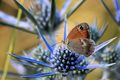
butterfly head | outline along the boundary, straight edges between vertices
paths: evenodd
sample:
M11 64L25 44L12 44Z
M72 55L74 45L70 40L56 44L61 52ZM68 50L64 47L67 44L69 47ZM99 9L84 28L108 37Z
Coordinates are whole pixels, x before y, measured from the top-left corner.
M89 30L89 25L86 23L82 23L77 25L77 29L80 31Z

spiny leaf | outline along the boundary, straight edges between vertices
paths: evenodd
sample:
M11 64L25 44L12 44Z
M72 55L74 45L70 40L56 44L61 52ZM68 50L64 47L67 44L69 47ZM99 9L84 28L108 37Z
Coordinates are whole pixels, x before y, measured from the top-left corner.
M64 23L64 42L66 40L68 33L68 28L66 15L65 14Z
M9 54L12 56L17 59L25 60L26 61L39 64L39 65L49 67L53 67L51 65L40 61L37 61L37 60L24 57L15 55L16 54Z
M56 7L55 0L52 0L51 9L51 16L50 16L51 28L54 26L56 14Z
M26 75L20 77L27 78L36 78L41 77L50 76L58 74L57 72L50 72L46 73L41 73L30 75Z
M98 51L109 44L118 37L114 37L116 38L113 38L102 43L95 47L95 49L94 53Z
M115 65L117 63L112 63L110 64L93 64L89 65L84 69L88 69L101 68L105 68Z
M7 23L4 22L0 22L0 25L4 26L8 26L12 28L16 29L29 33L33 34L37 34L37 33L23 28L19 27L18 26Z
M23 4L21 4L16 0L14 0L17 5L20 9L23 9L21 10L25 13L23 14L27 14L26 15L35 25L39 26L39 25L33 15L26 9L25 8L25 7L21 5Z
M67 13L66 17L68 18L69 17L81 6L86 0L81 0L83 1L79 0L75 6ZM64 16L62 17L60 22L63 22L64 20Z

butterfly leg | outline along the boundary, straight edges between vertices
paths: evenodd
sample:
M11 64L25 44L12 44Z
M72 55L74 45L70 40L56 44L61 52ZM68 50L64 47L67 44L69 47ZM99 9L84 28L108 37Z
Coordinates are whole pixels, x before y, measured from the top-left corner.
M0 12L0 20L3 20L1 21L0 21L0 25L9 27L13 28L26 32L34 34L37 34L34 32L30 30L33 30L31 25L29 25L27 21L20 21L18 26L14 25L17 23L17 19L16 18L1 11Z

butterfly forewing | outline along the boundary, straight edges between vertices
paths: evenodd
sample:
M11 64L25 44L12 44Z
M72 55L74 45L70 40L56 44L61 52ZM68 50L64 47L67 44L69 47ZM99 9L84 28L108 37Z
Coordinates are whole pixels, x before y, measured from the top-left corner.
M80 38L90 38L89 29L89 27L87 23L82 23L74 27L68 35L67 39L70 40Z

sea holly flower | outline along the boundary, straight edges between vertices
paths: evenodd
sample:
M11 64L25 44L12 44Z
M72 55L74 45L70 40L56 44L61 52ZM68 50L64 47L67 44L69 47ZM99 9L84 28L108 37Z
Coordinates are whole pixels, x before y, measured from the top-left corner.
M17 5L23 10L23 12L27 14L28 18L30 18L35 25L36 23L36 30L40 38L42 39L50 53L49 57L46 58L48 62L38 60L25 57L21 56L18 56L14 54L9 54L12 56L17 59L18 59L29 62L30 63L39 65L45 67L49 68L52 70L49 72L42 72L35 74L26 75L22 75L22 77L28 78L32 78L43 77L57 75L61 75L66 77L66 76L72 79L71 76L72 78L71 74L77 74L73 72L76 71L79 73L80 72L84 72L86 74L81 73L79 74L82 74L82 76L80 75L78 75L78 77L82 77L84 79L85 75L96 68L106 68L110 66L114 65L114 63L108 64L91 64L91 63L87 61L88 60L86 59L90 57L85 57L84 55L79 54L72 51L67 48L67 45L63 44L59 45L55 45L55 47L51 47L51 46L45 38L42 33L40 29L38 28L40 28L38 23L32 15L32 14L27 11L21 4L16 1ZM95 47L94 54L101 49L106 46L114 40L116 38L113 38L96 46ZM67 21L65 21L64 32L64 41L67 37L67 33L68 33L66 26L67 27L66 23ZM66 18L64 19L66 20ZM88 72L87 70L88 68Z
M45 67L39 65L35 63L30 63L29 61L25 61L20 59L12 59L11 62L11 66L12 64L13 68L15 68L19 75L33 74L38 73L48 72L52 70L52 69ZM42 48L41 45L38 45L38 46L31 49L23 52L24 55L21 56L26 57L31 59L34 59L40 61L42 61L48 63L49 55L49 51ZM46 77L40 78L40 80L49 80L54 78L54 79L57 77L53 76L50 76ZM29 79L29 80L33 80L34 79ZM36 80L37 80L37 78L35 79Z
M120 40L116 46L107 46L101 50L100 49L101 57L99 54L100 58L99 60L101 60L98 62L105 63L117 63L115 65L109 68L105 68L103 72L103 74L101 80L109 80L107 79L116 80L116 79L119 80L120 79L119 75L120 75L119 69L120 65L119 66L120 61L119 63L120 57L120 53L119 55L120 51Z
M58 47L56 46L53 52L52 54L51 52L51 54L48 60L49 60L49 63L42 62L37 60L24 57L15 55L16 54L13 54L11 55L17 59L19 59L27 61L31 63L35 63L42 66L48 67L52 69L53 69L52 72L45 73L41 73L33 75L28 75L22 77L25 77L34 78L38 77L49 76L53 75L62 74L64 76L69 76L71 74L76 75L77 73L80 77L80 73L82 75L86 74L92 70L92 69L97 68L103 68L113 65L111 64L91 64L86 61L88 59L85 56L77 54L73 52L72 52L69 50L67 48L64 44L62 47L58 46Z
M120 65L119 66L119 61L120 57L119 59L120 54L119 56L120 50L120 40L116 46L107 46L100 50L95 54L92 55L92 60L93 59L99 63L110 63L108 64L113 63L117 63L115 65L109 68L105 68L103 71L103 73L101 79L102 80L107 80L111 79L112 80L117 80L115 79L119 80L120 79L119 75L120 75L119 69ZM91 29L92 27L91 31L91 35L95 34L95 31L97 35L95 35L94 36L95 38L94 38L93 38L96 42L95 37L96 39L96 37L101 38L99 37L98 36L98 32L97 31L96 28L92 28L93 25L91 25ZM91 59L91 58L89 59L90 61ZM94 26L96 26L95 24Z
M119 0L112 0L114 1L115 13L116 13L114 17L114 15L113 12L112 12L104 1L105 0L101 0L102 3L105 8L113 20L118 24L120 24L120 7Z
M17 20L17 19L6 14L3 14L4 13L0 11L0 15L1 13L0 18L4 21L6 22L0 22L0 25L8 25L10 27L14 28L27 32L34 34L38 34L37 33L33 26L39 25L39 29L40 29L42 33L50 35L52 33L56 30L63 21L64 19L64 14L66 11L72 0L66 0L65 3L60 11L58 11L58 8L57 10L55 0L51 0L51 4L49 0L35 0L33 1L31 0L31 3L29 8L28 9L29 12L33 15L30 15L33 16L35 18L35 22L36 20L38 24L35 24L32 19L31 17L28 17L27 18L28 21L20 21L19 25L17 26L14 25L14 24ZM77 4L69 11L68 10L67 17L69 17L85 2L85 0L78 0ZM24 13L25 13L26 15L25 10L27 10L27 9L24 8L24 9L21 8ZM20 7L20 5L18 5L19 2L15 0L13 0L17 3L18 7ZM10 19L6 19L6 17L8 18ZM21 4L22 8L23 6ZM3 16L1 15L5 15ZM32 23L34 24L31 24Z
M49 55L48 60L50 62L46 63L46 62L33 59L28 58L26 57L18 56L14 54L11 54L11 56L16 57L14 58L24 60L31 63L35 63L41 66L50 68L51 69L53 70L51 72L41 73L30 75L24 75L21 77L30 78L43 77L47 76L60 75L66 76L71 78L72 76L69 75L73 74L77 74L78 73L83 75L81 76L84 80L85 75L96 68L104 68L114 65L114 63L108 64L90 64L90 62L87 62L87 57L86 57L83 55L76 53L72 51L67 48L67 45L63 44L61 45L57 45L53 48L47 41L41 32L40 33L39 25L37 25L37 29L39 36L43 41L48 49L50 53L50 57ZM114 38L109 40L105 42L104 42L97 46L95 46L95 48L94 53L95 53L113 41L116 38ZM67 21L65 21L64 32L64 41L67 37L67 33L68 33L66 26L67 27L66 23ZM34 22L34 23L38 24L27 10L26 12L28 15L28 17L32 17L32 19ZM24 9L24 7L20 7ZM80 77L80 75L77 76ZM19 2L18 4L20 5ZM66 20L66 18L64 19ZM77 72L74 72L75 71ZM86 74L83 74L84 73Z

